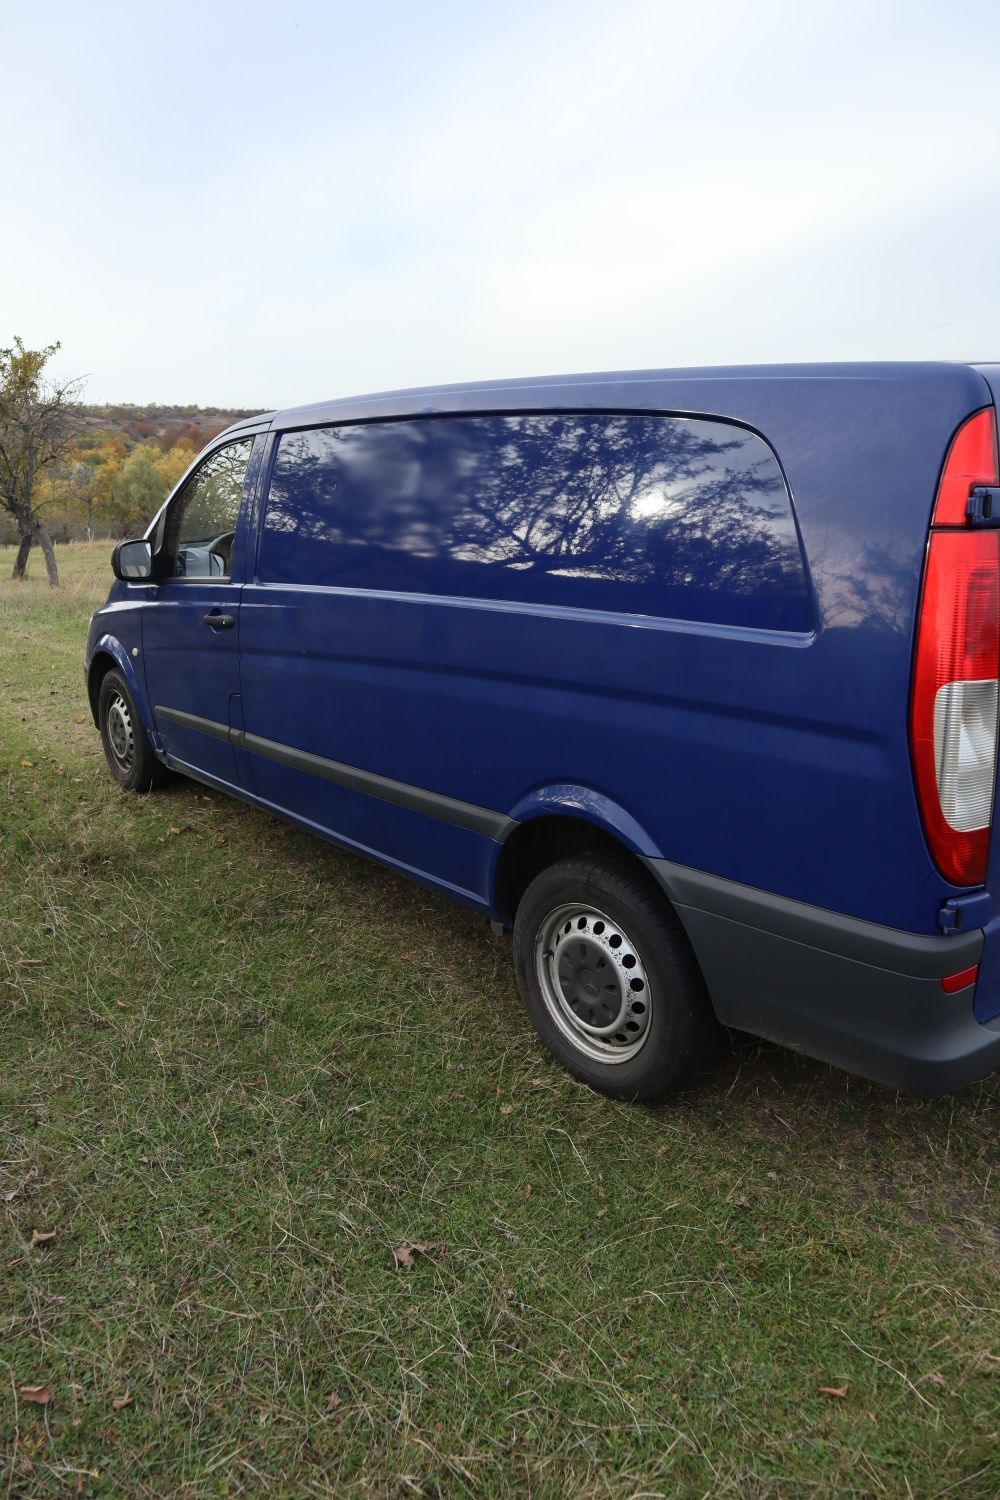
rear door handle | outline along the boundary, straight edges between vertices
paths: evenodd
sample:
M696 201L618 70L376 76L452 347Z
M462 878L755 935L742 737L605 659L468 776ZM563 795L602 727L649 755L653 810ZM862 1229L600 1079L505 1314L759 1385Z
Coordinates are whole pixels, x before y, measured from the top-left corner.
M225 628L230 628L234 625L235 621L233 616L216 612L204 614L203 619L204 623L214 628L220 629Z

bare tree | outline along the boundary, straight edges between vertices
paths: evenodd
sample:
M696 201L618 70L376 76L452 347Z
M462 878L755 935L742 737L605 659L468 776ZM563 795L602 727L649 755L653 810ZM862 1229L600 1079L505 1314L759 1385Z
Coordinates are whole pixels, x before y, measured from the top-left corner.
M59 382L44 379L44 366L61 345L56 343L39 350L27 349L17 336L10 348L0 348L0 502L17 522L18 548L12 573L13 580L23 579L32 545L37 542L43 552L50 587L58 587L59 579L52 540L39 515L36 493L37 482L43 470L66 455L76 424L75 406L82 386L79 380Z

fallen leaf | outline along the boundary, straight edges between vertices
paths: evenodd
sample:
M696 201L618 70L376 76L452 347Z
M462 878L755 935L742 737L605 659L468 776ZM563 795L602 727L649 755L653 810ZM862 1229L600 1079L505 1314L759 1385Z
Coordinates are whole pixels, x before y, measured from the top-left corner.
M930 1383L942 1388L946 1388L947 1383L944 1377L938 1371L932 1371L926 1378Z
M608 1209L605 1207L597 1211L594 1218L600 1219L606 1216Z
M81 726L85 721L85 717L82 715L77 715L74 719L74 723Z
M768 1171L766 1175L768 1179L775 1181L779 1180L778 1179L778 1174L773 1171Z
M48 1404L50 1399L50 1393L47 1387L43 1385L20 1387L20 1393L25 1401L44 1406Z
M26 758L22 758L20 762L21 767L26 768L32 768L34 764L31 760Z
M43 1232L33 1228L30 1242L31 1248L37 1248L51 1242L56 1236L57 1231L53 1231Z
M22 1264L23 1257L15 1257L8 1261L5 1266L5 1269L9 1271L14 1269Z
M171 826L168 830L168 833L175 836L180 835L181 831L180 827Z
M125 1394L112 1400L112 1407L116 1410L121 1410L129 1406L133 1403L133 1397L131 1391L126 1391Z
M415 1264L418 1256L429 1257L435 1254L445 1255L448 1247L432 1242L415 1243L403 1242L391 1251L391 1255L394 1269L412 1268Z
M848 1386L846 1384L840 1387L822 1386L818 1387L818 1393L832 1399L846 1399L848 1392Z
M515 1107L513 1103L506 1103L501 1106L500 1111L501 1115L507 1116L511 1114Z
M333 1411L339 1407L341 1403L341 1399L337 1392L332 1392L329 1397L326 1408L328 1412Z
M533 1189L532 1184L530 1181L526 1183L525 1192L525 1197L531 1197Z
M3 1202L7 1205L15 1199L24 1189L27 1185L37 1174L36 1169L31 1169L26 1176L18 1186L4 1195Z
M751 1203L750 1199L744 1196L745 1197L737 1197L730 1199L733 1206L745 1209L751 1209Z

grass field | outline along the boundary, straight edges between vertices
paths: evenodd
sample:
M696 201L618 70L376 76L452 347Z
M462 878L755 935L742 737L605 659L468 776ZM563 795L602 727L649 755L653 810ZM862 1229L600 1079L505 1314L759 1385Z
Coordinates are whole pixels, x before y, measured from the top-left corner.
M1000 1495L999 1082L931 1102L910 1099L743 1038L699 1087L657 1109L609 1103L574 1083L543 1056L517 1000L505 941L479 921L397 877L184 781L148 800L122 796L105 771L80 672L87 619L109 585L107 544L59 549L64 588L50 594L35 558L25 585L7 583L11 553L0 548L0 1225L0 1495L243 1495L636 1497L983 1496ZM405 1241L436 1246L410 1269L395 1269L390 1251ZM44 1385L46 1406L23 1394Z

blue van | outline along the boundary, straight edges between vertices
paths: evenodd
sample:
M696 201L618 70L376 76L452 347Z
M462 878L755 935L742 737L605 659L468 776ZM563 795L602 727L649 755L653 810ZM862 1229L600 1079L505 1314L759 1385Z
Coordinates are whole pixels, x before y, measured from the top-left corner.
M150 791L169 767L405 872L512 930L517 983L537 1031L558 1060L593 1087L620 1098L655 1098L679 1084L710 1056L722 1026L743 1029L892 1085L931 1093L955 1087L1000 1066L1000 844L992 842L1000 668L1000 495L996 418L1000 365L865 364L664 371L513 381L377 395L271 413L230 427L195 462L142 538L116 547L111 596L92 621L86 655L88 693L112 774L126 790Z

